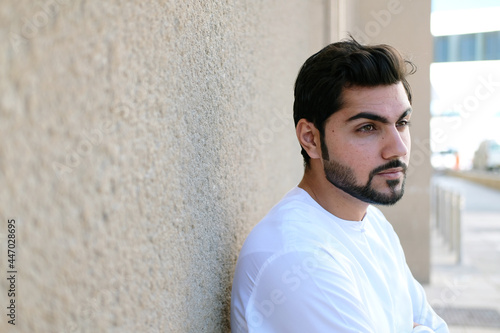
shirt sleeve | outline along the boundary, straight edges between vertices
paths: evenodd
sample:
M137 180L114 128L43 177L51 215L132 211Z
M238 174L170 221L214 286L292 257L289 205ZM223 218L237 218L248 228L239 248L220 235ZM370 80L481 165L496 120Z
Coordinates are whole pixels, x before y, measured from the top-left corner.
M415 280L407 265L406 267L408 279L408 283L410 290L410 294L412 298L414 317L414 321L433 330L428 332L442 333L450 333L447 325L442 318L438 316L427 301L425 291L419 282Z
M302 332L361 332L372 333L377 332L375 323L370 320L369 311L365 306L359 291L353 278L355 274L332 257L319 257L311 253L303 252L292 252L277 255L267 263L256 280L254 289L246 310L245 316L249 332Z
M418 325L412 332L426 332L445 333L449 333L448 327L444 320L437 315L427 301L425 291L421 285L413 276L406 262L403 250L399 242L397 242L401 256L401 260L404 266L407 282L412 304L414 322L424 326L419 328ZM427 331L423 330L425 326L429 330Z
M399 253L399 260L404 268L408 287L411 299L413 312L413 318L414 322L419 324L423 327L418 326L414 328L413 332L425 332L445 333L449 333L448 327L444 320L438 316L427 301L425 291L421 285L413 276L406 262L404 251L399 240L399 238L390 224L388 224L388 234L393 235L394 239L393 243L395 246L394 250ZM425 331L424 328L429 330Z
M419 325L420 326L416 326L413 330L412 333L436 333L435 331L428 327L427 326Z

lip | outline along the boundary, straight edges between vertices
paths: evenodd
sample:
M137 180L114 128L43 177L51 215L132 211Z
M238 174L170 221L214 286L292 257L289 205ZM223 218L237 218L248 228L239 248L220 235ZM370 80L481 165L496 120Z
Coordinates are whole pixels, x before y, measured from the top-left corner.
M403 169L401 168L393 168L389 169L386 169L376 174L383 177L384 177L388 179L397 179L403 176Z

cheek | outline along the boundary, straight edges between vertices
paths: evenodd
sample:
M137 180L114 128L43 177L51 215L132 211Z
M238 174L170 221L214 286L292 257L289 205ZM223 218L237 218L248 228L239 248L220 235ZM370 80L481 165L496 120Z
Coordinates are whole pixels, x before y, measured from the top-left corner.
M374 140L368 138L364 140L357 138L349 137L349 133L343 133L340 131L334 133L340 135L332 135L328 144L329 146L330 158L333 158L337 161L355 170L358 175L366 173L366 170L371 171L374 165L379 166L373 161L377 160L377 155L378 147L376 147Z
M376 154L379 150L379 148L374 140L355 140L350 142L345 145L345 154L350 158L360 163L364 161L368 161L374 158Z
M409 132L403 139L408 151L407 156L405 156L409 159L411 151L411 137Z
M356 144L346 143L342 152L342 157L343 163L347 165L353 169L359 177L369 173L374 167L378 166L377 162L376 153L377 149L372 145L368 144L361 144L357 141Z

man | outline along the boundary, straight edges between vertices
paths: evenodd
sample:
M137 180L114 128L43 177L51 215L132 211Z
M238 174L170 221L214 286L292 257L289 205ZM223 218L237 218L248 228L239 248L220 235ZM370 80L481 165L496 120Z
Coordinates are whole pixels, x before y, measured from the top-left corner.
M286 195L250 233L240 253L233 282L231 313L232 332L381 332L449 332L446 324L427 303L423 288L413 277L407 265L398 237L381 212L371 204L392 205L403 196L406 170L409 162L410 146L411 91L405 76L414 72L415 67L388 45L362 46L353 39L329 45L308 59L300 70L295 87L294 120L305 163L305 171L302 181Z

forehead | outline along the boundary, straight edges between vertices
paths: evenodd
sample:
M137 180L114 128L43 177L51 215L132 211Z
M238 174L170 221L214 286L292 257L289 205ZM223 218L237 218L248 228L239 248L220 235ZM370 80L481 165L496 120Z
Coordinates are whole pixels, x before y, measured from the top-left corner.
M403 84L400 82L396 84L372 87L355 87L343 89L343 107L337 112L331 115L339 120L343 119L347 119L361 112L367 112L379 115L389 119L396 119L400 117L403 112L411 107L405 90Z

